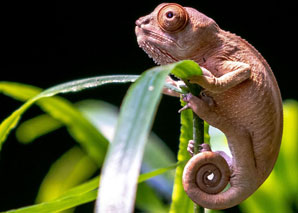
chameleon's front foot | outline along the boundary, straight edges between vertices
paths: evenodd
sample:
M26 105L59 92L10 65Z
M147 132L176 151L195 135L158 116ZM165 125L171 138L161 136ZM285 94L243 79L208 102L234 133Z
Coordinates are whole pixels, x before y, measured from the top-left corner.
M184 110L188 109L192 109L196 114L199 114L199 109L200 111L204 111L208 110L208 111L215 106L215 102L214 102L213 98L206 95L205 92L201 92L198 98L190 93L184 94L182 96L182 100L187 103L186 104L184 107L179 110L179 113Z
M192 157L194 154L195 144L194 140L190 140L188 144L187 150ZM200 144L198 148L199 148L199 153L209 151L211 151L211 148L209 144L205 143L201 144Z
M185 110L190 109L191 109L191 104L189 102L191 98L192 94L190 93L186 93L188 94L182 94L182 99L185 103L186 101L186 105L179 110L178 113L180 113Z

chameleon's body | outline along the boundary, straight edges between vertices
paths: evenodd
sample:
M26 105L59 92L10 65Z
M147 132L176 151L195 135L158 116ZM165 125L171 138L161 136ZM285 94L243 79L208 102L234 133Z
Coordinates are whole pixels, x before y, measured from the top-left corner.
M207 193L198 188L194 189L193 184L189 184L184 180L184 188L193 200L204 207L212 209L219 209L228 208L238 204L252 194L265 180L272 170L276 161L281 143L283 120L282 104L280 92L274 76L268 64L258 51L247 42L234 34L221 30L213 20L194 9L185 7L175 4L161 4L150 14L137 20L136 32L139 45L159 64L165 64L185 59L191 59L197 62L203 70L203 76L195 76L188 80L193 83L197 83L204 88L205 97L195 97L189 94L184 99L195 113L204 120L223 131L227 138L232 157L231 161L223 155L228 163L231 171L229 177L231 187L226 191L218 193ZM193 169L188 165L184 175L184 179L190 178L187 169Z

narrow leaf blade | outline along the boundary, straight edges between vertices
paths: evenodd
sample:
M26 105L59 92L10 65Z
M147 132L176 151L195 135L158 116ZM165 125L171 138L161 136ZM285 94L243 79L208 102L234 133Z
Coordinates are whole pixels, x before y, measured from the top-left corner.
M97 212L132 212L134 201L136 188L136 181L139 171L145 143L156 107L160 97L160 93L167 75L171 72L175 74L179 77L188 77L188 75L193 75L194 71L200 72L200 70L194 61L181 61L179 62L154 68L144 73L133 85L128 92L122 107L115 137L112 144L109 149L106 160L104 165L103 174L101 181L101 187L99 191L99 197L96 208Z
M102 174L101 183L101 187L99 191L99 198L97 203L96 212L132 212L135 198L136 186L145 144L149 133L155 111L160 99L163 86L166 76L169 74L170 70L164 70L160 67L156 67L144 73L129 89L122 105L114 139L109 149L105 162Z
M14 97L20 100L29 99L29 100L2 122L0 126L0 152L3 143L6 139L7 136L13 128L17 125L19 120L24 112L33 104L37 101L43 98L53 96L60 93L74 92L89 88L98 86L109 83L118 83L133 82L139 77L135 75L126 75L122 76L120 75L118 76L103 76L84 79L69 82L52 87L36 95L37 92L34 87L30 88L30 86L24 87L29 90L21 90L22 84L11 82L0 82L0 92L3 92L5 94L9 94Z
M100 178L98 176L84 183L69 190L64 194L60 197L54 200L26 207L8 211L5 213L38 213L57 212L87 203L95 200L97 196L97 192L98 184ZM164 173L165 172L176 168L176 165L172 165L167 167L163 168L144 174L140 175L139 178L138 183L142 183L147 180L151 178Z
M37 203L47 202L59 197L66 191L79 184L90 178L95 172L98 168L94 161L82 151L79 147L75 146L68 151L60 157L57 161L53 163L49 171L43 180L38 193L36 200Z
M191 110L186 110L181 112L181 131L179 148L178 155L178 162L181 162L179 166L176 169L176 173L174 183L174 187L172 197L172 202L170 210L170 213L190 212L189 213L193 212L193 203L187 195L184 190L182 182L182 176L184 168L187 162L190 158L190 156L187 150L188 141L192 139L193 134L192 121L193 117L192 112Z

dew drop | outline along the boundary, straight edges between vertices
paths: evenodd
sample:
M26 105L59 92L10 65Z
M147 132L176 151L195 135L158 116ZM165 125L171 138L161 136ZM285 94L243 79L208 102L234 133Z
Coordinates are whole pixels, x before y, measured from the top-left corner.
M148 87L149 92L150 91L153 91L154 89L154 85L153 87L152 85Z

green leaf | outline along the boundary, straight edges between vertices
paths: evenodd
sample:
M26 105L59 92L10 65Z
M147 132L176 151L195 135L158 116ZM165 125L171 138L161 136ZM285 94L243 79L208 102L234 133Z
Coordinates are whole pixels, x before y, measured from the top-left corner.
M73 187L90 178L95 172L98 168L94 161L83 152L81 150L79 147L75 146L68 151L59 158L51 167L48 173L44 179L40 187L36 201L38 203L47 202L59 197L68 190Z
M114 138L106 157L103 169L96 212L132 212L135 199L136 185L144 149L153 119L152 119L160 99L163 86L166 77L170 71L163 70L159 66L144 73L130 88L126 95L122 105Z
M115 106L103 101L97 100L85 100L79 102L75 104L80 112L110 141L113 139L116 125L118 117L118 110ZM41 115L34 118L28 120L22 123L17 129L16 133L19 140L26 143L31 142L38 137L51 132L58 128L63 124L50 116L46 115ZM175 157L171 150L167 147L163 141L158 137L155 134L151 133L149 139L149 141L146 145L143 161L146 165L145 167L149 169L155 169L169 165L173 164L175 161ZM165 175L168 181L172 182L173 174L167 173ZM64 125L68 125L67 123Z
M166 213L168 212L168 208L167 207L162 201L162 200L152 188L146 183L141 183L139 184L138 185L136 199L136 207L141 210L147 212L151 212Z
M44 135L54 131L63 126L61 122L46 114L41 115L28 120L20 124L20 125L16 130L16 136L19 142L24 143L30 143L36 139Z
M44 213L62 211L82 204L90 202L96 199L97 194L97 190L93 190L95 191L90 191L83 194L76 194L69 196L60 198L53 201L46 202L39 204L14 210L7 211L7 213Z
M89 122L75 106L66 100L62 98L58 97L52 97L39 100L37 103L44 111L49 113L51 116L65 124L67 126L70 133L81 145L88 153L90 157L92 157L100 166L103 161L107 148L108 142L104 136Z
M106 102L98 100L84 100L74 104L78 109L97 129L100 132L110 141L113 139L118 117L118 108L115 106ZM19 141L24 143L28 143L43 135L47 134L57 129L62 126L62 123L48 115L41 115L34 118L28 120L20 124L16 131L16 134ZM144 156L144 162L152 169L158 168L172 164L175 162L175 157L173 153L165 144L161 139L154 134L150 134L149 141L146 145ZM65 125L69 125L66 122Z
M166 167L165 167L157 169L151 172L145 173L139 176L139 182L143 182L144 181L160 175L170 170L174 169L182 163L177 163Z
M154 134L152 132L146 145L143 159L142 168L142 172L147 172L153 169L156 169L166 167L169 165L173 165L176 161L174 153L169 149L163 141ZM158 188L159 191L163 192L164 196L165 194L166 199L170 199L171 197L173 187L174 177L175 173L174 170L169 171L171 172L167 172L162 175L152 179L152 182L155 183L152 187Z
M40 102L47 99L42 99L42 98L51 96L60 93L71 92L76 91L93 86L96 86L101 84L113 82L113 80L107 80L102 77L100 81L90 81L90 79L81 80L57 86L49 89L32 98L28 101L20 108L16 111L1 124L0 129L0 142L3 142L10 131L17 123L20 117L31 105L37 101ZM58 203L54 204L60 210L66 209L84 202L87 200L91 200L89 192L83 193L84 196L79 199L77 199L78 194L71 194L70 197L66 196L61 197L60 200L58 198ZM178 66L184 63L185 65L190 64L196 62L188 61L183 61L185 62L180 62L160 68L154 68L157 69L162 69L167 71L165 72L169 72L169 70L175 69L175 66L179 67L179 69L184 69ZM10 90L6 87L11 83L7 82L0 82L0 91L4 91L6 93ZM39 205L45 206L50 205L47 207L47 211L53 207L53 202L48 203L44 203ZM48 99L46 104L51 106L49 108L43 107L49 111L56 107L51 104L48 104ZM156 91L156 87L147 87L148 91ZM184 73L190 73L193 72L188 70L186 68ZM23 99L25 98L21 95L16 99ZM146 121L148 129L150 128L150 121L148 126L148 120ZM71 196L74 196L73 199L74 202L70 202L69 199L72 200ZM37 210L41 213L45 208ZM140 135L143 137L148 133L144 133ZM59 106L60 102L59 101L55 103ZM116 76L116 81L114 78L114 82L117 82L118 81ZM163 75L164 79L168 73ZM62 112L58 109L59 113L58 114ZM152 114L155 110L153 108ZM189 69L192 66L188 66ZM81 193L78 190L77 193ZM32 207L36 209L36 206ZM179 72L177 71L177 72L179 76ZM157 85L162 85L161 83ZM150 117L149 120L152 120ZM58 117L62 115L56 116ZM57 200L54 201L57 202Z
M22 114L33 104L38 101L38 104L46 111L56 118L61 120L65 123L73 124L70 132L81 141L83 146L88 150L92 157L98 160L99 163L102 162L104 155L101 150L105 150L107 147L107 143L105 138L76 110L72 107L70 103L63 99L55 97L47 100L43 98L52 96L61 93L73 92L82 90L88 88L98 86L109 83L115 83L132 82L139 77L134 75L130 76L124 75L126 76L106 76L96 77L73 81L52 87L40 93L40 89L30 86L9 82L0 82L0 91L8 95L8 94L19 100L29 99L29 100L2 122L0 126L0 151L2 145L10 131L16 126ZM65 116L65 113L70 114L69 116ZM98 143L103 140L105 142ZM70 121L69 118L73 118ZM84 132L85 130L88 134Z
M193 115L191 110L185 110L181 112L181 128L180 141L178 155L178 162L183 162L177 167L176 172L174 183L174 187L172 197L172 202L170 210L170 213L178 213L183 212L188 213L186 212L192 213L194 208L193 203L184 190L182 182L182 176L184 168L187 162L190 158L190 156L188 152L187 151L188 142L193 138L193 130L192 125Z
M170 73L174 74L177 77L181 79L185 80L193 76L195 76L202 75L202 71L198 64L193 61L189 60L183 60L181 64L180 62L173 64L175 65L175 69Z
M94 87L97 87L105 84L116 83L122 83L133 82L140 76L136 75L111 75L109 76L102 76L83 79L72 81L65 83L60 84L56 86L50 88L42 92L39 96L42 97L51 96L62 93L77 92L86 89Z
M75 104L85 117L89 119L98 130L103 133L104 136L110 140L113 138L115 128L118 116L118 111L117 107L102 101L96 100L84 100L86 101L81 101ZM51 169L45 178L41 187L39 195L38 202L45 201L58 195L60 191L65 191L65 187L69 187L70 182L67 177L72 176L73 170L65 171L64 167L71 169L77 170L74 164L76 162L76 158L70 162L72 167L68 166L69 158L68 156L65 161L63 156L55 163L54 163ZM157 136L152 133L149 138L149 141L146 145L142 167L144 172L174 164L175 158L173 154ZM56 129L60 127L62 124L48 115L42 115L26 121L19 126L17 130L18 138L22 140L31 141L37 137ZM170 172L166 172L159 176L154 178L154 184L150 184L155 190L158 185L158 191L163 193L164 198L169 199L171 195L173 182L174 171L171 170ZM143 202L142 196L140 197L137 196L136 204L139 209L144 210L149 206L153 206L152 202L156 203L157 199L156 195L152 190L146 189L149 187L144 185L147 195L146 193L147 202ZM138 196L144 190L138 189ZM84 169L79 174L84 175ZM148 194L148 190L153 193ZM88 164L84 167L88 168ZM62 167L62 171L58 168ZM163 171L161 169L158 174ZM39 198L44 196L44 199ZM87 180L90 177L86 177ZM160 208L163 205L159 205Z
M96 177L86 182L69 190L63 194L58 198L51 201L45 202L38 204L18 209L15 210L5 211L11 213L38 213L56 212L64 210L80 205L90 202L95 200L97 196L97 191L98 185L100 178ZM148 173L139 176L138 183L142 183L147 180L170 170L176 168L176 164L164 168L158 169Z
M43 181L39 193L37 200L38 203L51 200L59 195L64 191L82 180L90 178L90 172L94 171L94 163L90 162L87 156L84 157L83 153L78 150L78 147L75 147L66 153L52 165L49 172ZM100 131L110 140L113 138L115 128L118 116L118 111L117 107L102 101L96 100L85 100L75 104L78 108L93 124ZM175 168L174 164L175 160L174 155L156 135L150 134L149 141L146 146L143 162L145 168L144 172L157 168L164 167L171 165ZM31 141L38 136L56 129L52 124L56 124L58 129L62 124L48 115L41 115L25 122L20 125L17 130L17 134L19 138ZM158 212L165 210L165 206L161 204L161 201L153 190L148 188L150 186L143 184L138 190L136 204L139 209L144 210L157 204ZM162 173L167 178L165 179L160 176L155 179L154 183L161 184L163 191L168 196L170 196L172 189L173 171ZM168 168L161 170L151 174L150 178L161 173L168 170ZM144 198L143 192L146 193L146 200L142 199ZM74 175L78 172L79 170L79 175ZM151 186L155 189L155 184ZM149 177L144 176L147 180ZM34 132L35 129L38 133Z
M160 99L161 93L166 77L171 71L180 77L179 70L184 69L185 73L193 72L191 64L196 63L192 61L183 61L172 64L153 68L143 73L139 79L132 85L127 94L122 105L115 136L113 142L109 148L107 156L105 160L97 204L96 208L97 212L132 212L135 199L136 185L141 163L144 148L150 129L156 109Z
M42 92L42 89L37 87L32 86L14 82L0 82L0 92L17 100L22 101L26 101L31 98L38 95L38 94Z

